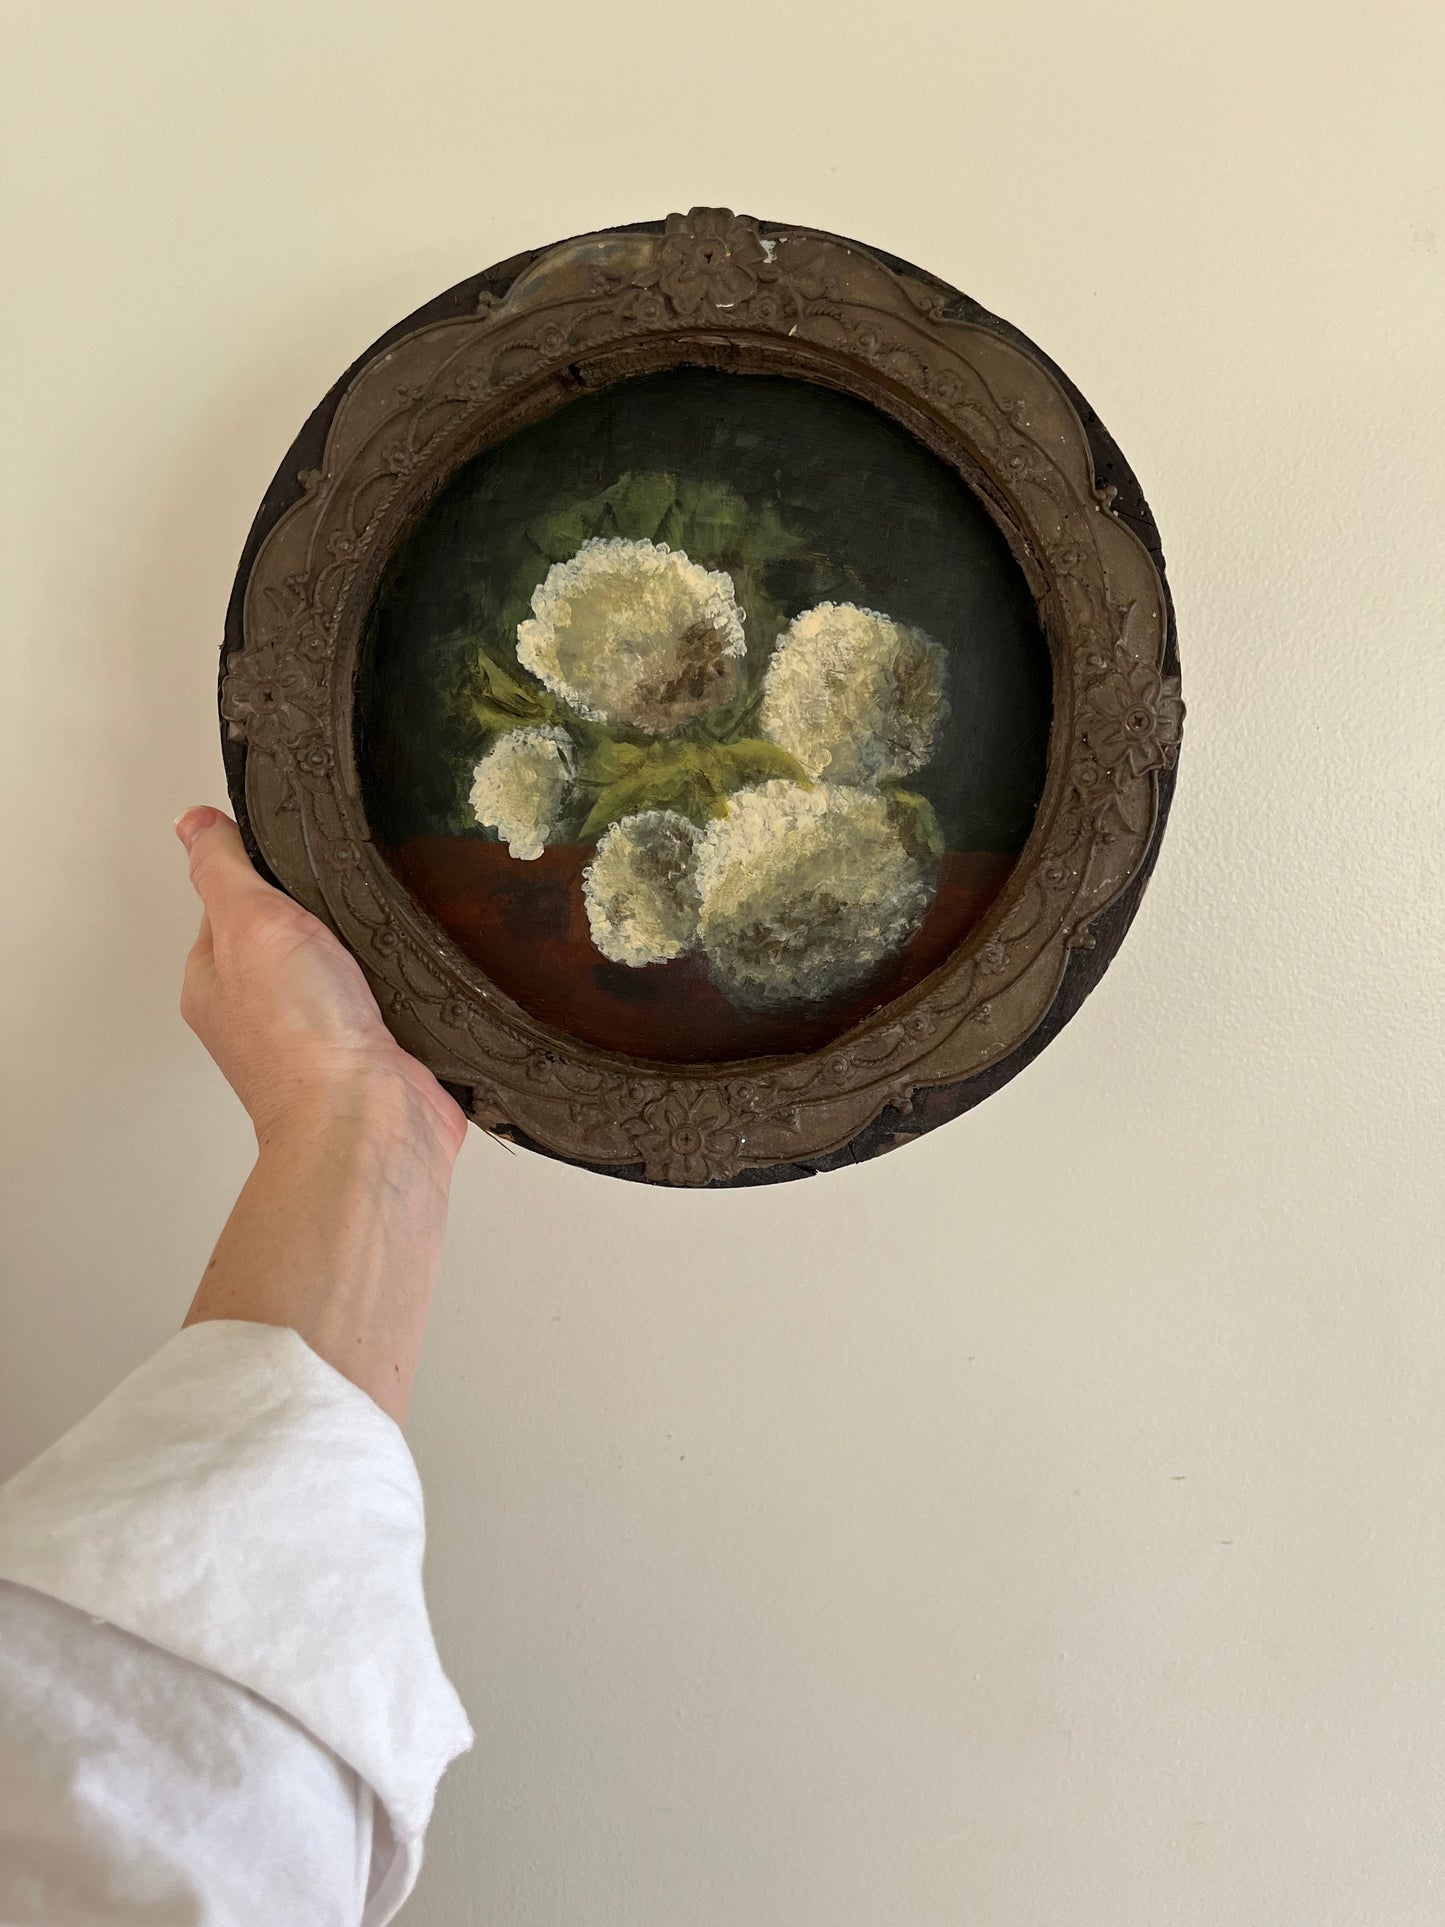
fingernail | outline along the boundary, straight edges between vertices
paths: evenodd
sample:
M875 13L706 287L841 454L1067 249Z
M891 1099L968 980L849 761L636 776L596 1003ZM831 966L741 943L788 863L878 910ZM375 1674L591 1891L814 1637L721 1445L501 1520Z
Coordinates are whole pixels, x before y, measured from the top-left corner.
M188 855L197 837L209 826L216 813L206 806L197 806L184 811L176 817L174 824L175 830Z

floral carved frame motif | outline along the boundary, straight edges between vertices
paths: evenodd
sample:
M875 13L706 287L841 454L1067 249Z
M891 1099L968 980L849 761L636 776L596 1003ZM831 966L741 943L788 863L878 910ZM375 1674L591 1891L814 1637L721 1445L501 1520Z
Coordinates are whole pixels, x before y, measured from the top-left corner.
M401 323L350 370L313 415L264 500L236 581L222 657L220 705L230 790L253 857L283 887L332 926L361 961L394 1034L451 1088L476 1122L554 1156L654 1182L690 1185L773 1181L873 1155L967 1108L1025 1064L1090 989L1127 929L1162 834L1182 725L1171 610L1155 528L1124 460L1066 378L1019 333L923 272L836 236L701 208L662 222L575 238L475 277ZM353 742L354 683L367 613L386 561L429 500L464 460L581 394L681 363L789 376L844 391L880 409L957 470L1001 526L1038 605L1054 668L1047 783L1027 846L994 908L937 972L824 1049L805 1056L695 1065L651 1064L586 1047L532 1018L484 977L412 900L374 845L365 816Z

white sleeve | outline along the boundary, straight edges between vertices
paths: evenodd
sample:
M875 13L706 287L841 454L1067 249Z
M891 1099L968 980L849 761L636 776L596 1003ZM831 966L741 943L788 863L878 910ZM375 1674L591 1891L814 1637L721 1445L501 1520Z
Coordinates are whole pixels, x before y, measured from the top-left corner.
M182 1331L66 1436L0 1490L0 1921L32 1927L252 1926L261 1921L373 1927L391 1919L414 1885L438 1777L472 1735L435 1651L420 1580L425 1525L418 1477L399 1429L365 1395L316 1357L293 1332L222 1320Z

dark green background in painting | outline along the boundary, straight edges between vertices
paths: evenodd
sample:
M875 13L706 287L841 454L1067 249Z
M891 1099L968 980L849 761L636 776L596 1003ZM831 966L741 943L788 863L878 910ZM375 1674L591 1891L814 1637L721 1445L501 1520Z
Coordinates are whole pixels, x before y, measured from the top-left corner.
M860 402L799 381L679 368L578 400L471 461L449 482L396 554L377 598L362 661L357 707L358 749L368 816L379 840L392 847L415 835L482 831L467 818L466 791L485 740L454 699L478 640L513 589L518 554L529 555L526 528L576 500L594 497L629 471L732 486L751 506L769 504L796 541L795 552L768 565L763 581L768 600L784 620L824 599L862 604L923 628L949 649L949 718L931 764L908 782L930 797L949 847L966 851L1014 852L1026 839L1043 784L1051 703L1048 653L1026 585L998 530L957 476L894 424ZM771 647L777 622L744 597L750 658ZM689 548L693 560L715 568L723 559Z

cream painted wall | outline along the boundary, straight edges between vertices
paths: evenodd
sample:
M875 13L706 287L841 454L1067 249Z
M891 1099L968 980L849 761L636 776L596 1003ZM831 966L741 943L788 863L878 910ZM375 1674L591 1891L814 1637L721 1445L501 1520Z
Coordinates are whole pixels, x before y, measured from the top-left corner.
M1164 859L1133 934L1094 1000L1033 1069L967 1119L859 1172L740 1195L664 1195L471 1141L411 1435L429 1493L433 1616L479 1742L443 1786L413 1927L1435 1927L1445 1918L1440 1163L1442 300L1442 17L1434 0L979 4L649 6L8 0L4 7L4 686L6 1227L0 1471L40 1449L174 1328L249 1158L244 1121L174 1013L179 966L196 918L169 823L184 804L222 795L212 693L223 606L248 521L293 432L345 363L396 317L476 268L562 234L711 201L859 235L928 265L1023 326L1079 380L1133 460L1165 531L1193 725Z

